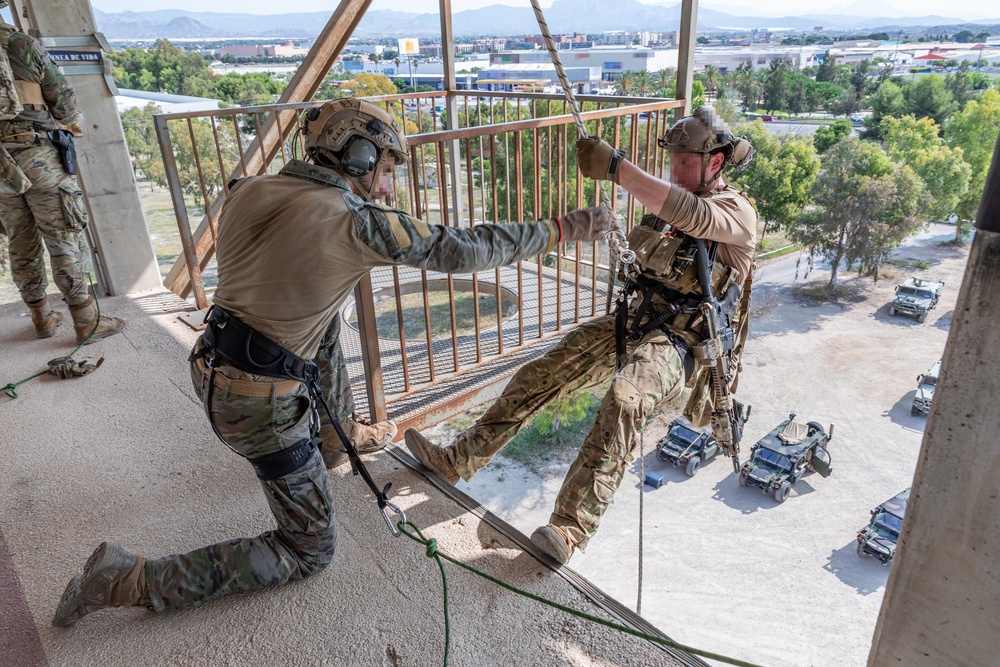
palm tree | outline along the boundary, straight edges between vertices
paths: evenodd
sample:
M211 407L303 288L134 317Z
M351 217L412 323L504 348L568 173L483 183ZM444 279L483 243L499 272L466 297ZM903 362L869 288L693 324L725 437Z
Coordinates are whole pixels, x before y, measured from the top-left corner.
M674 98L676 91L676 79L669 69L663 68L658 71L656 76L658 93L660 96Z
M720 77L718 69L715 65L709 64L704 67L703 73L704 77L704 83L709 97L714 98L719 85L719 77Z
M739 94L742 100L743 111L746 111L750 105L756 106L757 98L759 94L759 88L757 80L752 67L748 63L743 63L730 76L730 82Z
M642 70L635 75L634 86L634 92L637 96L644 97L648 96L654 91L654 81L648 71Z
M619 75L616 82L616 95L623 96L629 96L634 94L635 84L636 73L627 69Z

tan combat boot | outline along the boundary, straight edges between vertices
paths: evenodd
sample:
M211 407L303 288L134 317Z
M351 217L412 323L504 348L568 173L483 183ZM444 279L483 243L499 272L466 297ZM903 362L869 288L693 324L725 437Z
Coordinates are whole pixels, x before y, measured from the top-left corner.
M34 326L37 338L41 339L50 337L54 335L55 331L63 317L62 313L54 310L48 302L47 296L43 296L42 300L32 303L26 303L31 312L32 318L32 322Z
M452 447L439 447L430 442L414 429L408 429L403 436L408 449L415 458L425 466L454 485L459 481L460 476L455 467L455 455Z
M98 314L92 296L85 302L75 306L70 306L70 312L74 321L77 343L92 343L120 332L125 328L127 321L122 318L101 315L98 323Z
M374 452L383 449L390 443L397 433L397 428L394 422L388 421L371 424L366 420L353 418L343 421L342 427L353 445L361 454ZM320 428L318 435L323 441L322 453L324 461L329 470L339 466L348 461L348 456L338 435L332 425L326 425Z
M53 625L63 627L71 626L84 616L96 610L115 607L147 605L152 604L148 594L145 572L146 559L132 554L116 544L106 542L101 544L89 558L82 574L73 578L66 587L53 618Z
M533 544L544 553L564 565L568 563L575 549L575 545L561 528L552 524L537 528L530 537Z

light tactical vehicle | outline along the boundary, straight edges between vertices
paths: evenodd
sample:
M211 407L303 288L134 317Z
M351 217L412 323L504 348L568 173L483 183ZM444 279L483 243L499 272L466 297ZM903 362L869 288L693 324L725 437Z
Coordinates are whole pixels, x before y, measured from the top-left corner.
M940 359L931 368L928 372L917 377L918 386L913 401L911 408L911 415L915 416L929 414L931 404L935 391L941 364Z
M710 426L704 429L695 429L688 420L681 417L674 420L669 427L668 434L657 443L657 456L660 461L672 462L674 466L684 465L687 476L694 476L702 464L716 455L720 450L717 440L712 434Z
M741 467L739 479L741 485L758 487L765 493L772 491L776 501L783 502L788 498L791 486L801 479L808 470L813 470L825 478L832 472L831 459L826 447L834 432L831 424L829 434L820 423L813 421L803 424L794 420L796 415L792 413L789 417L756 443L750 450L750 459Z
M858 531L857 538L857 552L859 556L870 556L878 558L882 564L887 564L893 559L911 489L908 488L880 505L871 511L872 518L867 526Z
M919 322L924 322L929 311L937 306L944 286L944 281L934 281L911 277L902 284L897 286L895 290L896 295L889 307L889 315L894 317L897 313L917 318Z

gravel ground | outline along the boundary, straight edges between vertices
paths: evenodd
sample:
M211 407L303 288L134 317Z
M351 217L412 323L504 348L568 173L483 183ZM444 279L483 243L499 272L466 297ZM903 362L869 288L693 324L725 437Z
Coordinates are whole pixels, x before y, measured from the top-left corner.
M751 445L794 411L801 420L835 425L830 450L834 470L828 479L811 472L793 487L788 501L780 505L757 490L739 487L729 461L720 457L706 464L694 478L656 459L654 448L673 415L663 414L646 429L644 469L659 471L666 481L660 489L639 486L640 463L637 459L586 553L577 553L569 564L611 596L634 606L642 573L641 614L679 642L765 665L864 666L890 569L856 554L855 532L868 522L870 509L911 484L926 419L909 415L917 377L942 355L969 251L939 244L954 236L954 227L933 225L894 254L896 258L928 262L929 269L888 267L878 283L841 272L841 283L850 294L837 303L817 303L796 293L806 281L795 273L797 256L783 257L759 268L754 297L771 308L754 320L738 395L754 409L744 437L743 460ZM546 521L569 461L554 463L539 476L501 457L469 484L459 486L527 534ZM895 284L911 274L946 280L942 301L925 322L887 315ZM808 282L829 280L829 271L819 267L808 276ZM640 537L640 504L644 523Z

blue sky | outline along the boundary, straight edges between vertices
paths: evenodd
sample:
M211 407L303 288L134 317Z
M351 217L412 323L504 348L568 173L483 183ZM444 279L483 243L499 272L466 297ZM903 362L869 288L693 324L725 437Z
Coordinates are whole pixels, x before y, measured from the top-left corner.
M845 0L841 2L825 0L768 0L765 11L761 11L760 0L721 0L717 2L701 2L702 6L742 15L800 15L814 13L847 13L856 15L898 17L932 15L940 15L968 20L987 18L1000 18L1000 7L990 0L953 0L943 3L939 0ZM144 0L141 4L142 10L165 9L180 9L196 12L204 11L267 14L276 14L274 0L195 0ZM438 12L439 0L373 0L372 9L389 9L414 12ZM452 0L452 8L454 12L497 4L529 7L530 0ZM336 6L338 0L296 0L288 9L296 12L311 11L328 11ZM104 12L116 12L139 9L135 0L94 0L93 5ZM639 0L647 4L676 5L681 0ZM551 5L551 0L541 0L542 9Z

